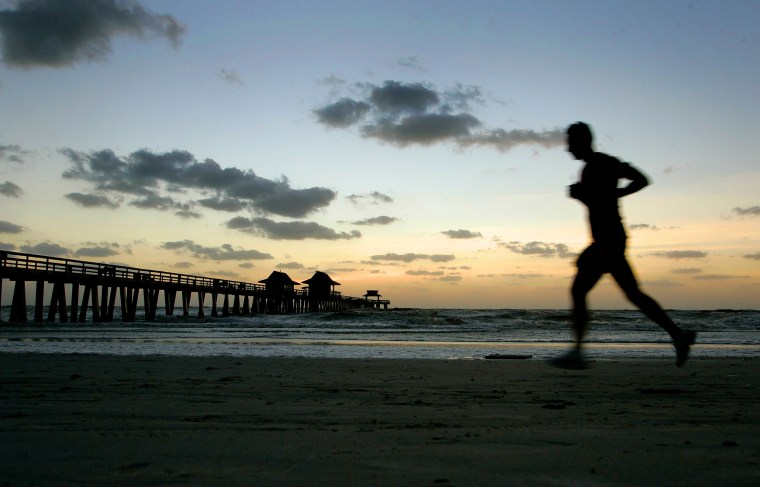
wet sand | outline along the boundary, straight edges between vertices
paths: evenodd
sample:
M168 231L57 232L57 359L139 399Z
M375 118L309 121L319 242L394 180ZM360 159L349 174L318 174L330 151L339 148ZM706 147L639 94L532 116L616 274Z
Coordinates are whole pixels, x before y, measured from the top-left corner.
M760 359L694 359L681 370L669 360L598 360L592 369L578 372L553 369L539 360L477 360L469 361L253 358L0 354L0 485L455 485L459 486L496 485L758 485L760 481Z

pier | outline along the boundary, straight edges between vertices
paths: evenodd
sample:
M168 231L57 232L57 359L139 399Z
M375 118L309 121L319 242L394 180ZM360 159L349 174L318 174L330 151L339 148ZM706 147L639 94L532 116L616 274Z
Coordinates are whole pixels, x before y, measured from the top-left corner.
M164 316L174 316L175 310L185 316L190 316L192 300L196 301L196 317L205 318L207 309L210 317L250 315L258 313L274 314L341 311L364 308L388 308L389 301L345 296L334 290L334 285L340 284L330 280L332 286L327 292L318 286L295 290L296 283L283 273L276 272L258 283L253 283L135 268L124 266L5 251L0 251L0 301L3 285L14 283L8 323L23 323L28 321L27 283L33 283L33 321L86 322L89 311L93 322L111 322L118 309L120 321L131 322L136 320L138 308L141 302L145 321L155 320L159 307L164 307ZM322 273L317 272L312 280L321 281ZM45 296L47 285L50 297L46 307Z

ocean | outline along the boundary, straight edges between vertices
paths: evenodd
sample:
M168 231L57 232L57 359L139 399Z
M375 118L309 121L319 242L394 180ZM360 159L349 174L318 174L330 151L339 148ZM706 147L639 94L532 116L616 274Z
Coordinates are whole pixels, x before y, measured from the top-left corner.
M127 324L117 321L106 323L40 323L12 324L0 320L0 353L72 353L118 355L294 357L480 359L493 354L525 355L540 359L549 358L570 347L572 340L568 310L500 309L363 309L347 312L198 318L177 316L160 316L152 322L139 321ZM760 357L760 310L726 310L694 311L674 310L667 313L680 325L697 331L698 337L692 357ZM673 357L673 351L666 333L637 311L623 310L594 311L587 336L588 353L595 358ZM0 316L7 319L9 312L4 306Z

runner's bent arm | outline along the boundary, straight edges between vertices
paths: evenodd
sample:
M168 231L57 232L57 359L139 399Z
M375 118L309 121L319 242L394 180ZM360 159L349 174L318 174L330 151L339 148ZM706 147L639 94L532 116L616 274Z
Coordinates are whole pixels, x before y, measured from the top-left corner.
M617 189L617 196L620 198L629 195L638 191L649 185L649 180L645 175L628 163L622 163L620 177L626 179L630 180L630 182L627 186Z

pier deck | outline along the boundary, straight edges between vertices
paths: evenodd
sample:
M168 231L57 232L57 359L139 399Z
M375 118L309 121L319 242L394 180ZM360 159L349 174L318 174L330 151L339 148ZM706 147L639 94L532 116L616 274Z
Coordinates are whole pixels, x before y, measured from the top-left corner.
M380 303L362 298L342 296L338 291L318 299L309 296L308 289L273 292L261 284L152 270L116 265L5 251L0 251L0 300L4 281L15 283L8 322L27 322L27 283L34 283L34 321L85 322L89 311L94 322L114 321L114 314L117 309L123 322L136 321L136 312L142 300L145 321L154 320L161 301L166 316L173 316L179 295L182 315L190 316L191 301L196 303L197 317L205 317L207 305L211 317L263 313L271 314L340 311L362 308L388 307L388 302ZM52 287L45 317L46 285ZM221 310L217 307L222 298Z

